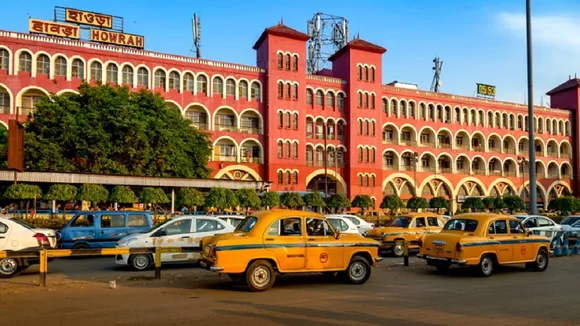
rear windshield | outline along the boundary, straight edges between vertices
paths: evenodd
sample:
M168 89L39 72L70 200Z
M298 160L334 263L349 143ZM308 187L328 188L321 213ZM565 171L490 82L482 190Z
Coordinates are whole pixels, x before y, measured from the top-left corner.
M411 221L411 218L409 217L401 216L397 216L390 224L390 226L397 227L401 227L405 228L408 227Z
M566 218L559 224L566 225L570 225L574 224L577 220L580 220L580 216L570 216Z
M246 218L236 227L235 231L244 232L249 232L255 225L257 221L257 218L251 216Z
M31 225L21 220L14 218L10 218L10 220L30 230L34 230L34 227Z
M469 219L452 219L454 220L450 220L444 225L444 230L453 231L473 232L477 229L478 221Z

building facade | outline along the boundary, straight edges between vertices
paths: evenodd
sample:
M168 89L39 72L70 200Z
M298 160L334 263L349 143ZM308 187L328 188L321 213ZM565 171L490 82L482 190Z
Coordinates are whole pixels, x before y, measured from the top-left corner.
M526 105L426 91L401 83L382 84L382 57L387 49L356 38L331 57L332 67L316 75L307 74L306 55L308 35L281 24L265 29L253 47L256 51L256 67L99 44L0 30L0 123L4 126L19 113L22 120L33 111L35 104L42 96L76 91L83 80L123 85L136 90L144 88L161 93L170 108L177 109L198 128L212 133L213 149L210 165L213 177L223 179L270 181L272 191L302 191L315 190L344 193L351 199L358 194L368 194L378 207L384 194L396 194L405 200L415 193L423 197L444 196L454 200L455 207L467 196L495 196L513 194L527 197L529 141L535 143L538 199L543 206L549 199L580 189L574 174L579 168L576 158L578 117L575 113L580 103L578 80L571 80L551 91L551 104L560 108L535 107L534 116L535 140L529 140L527 130L528 120Z

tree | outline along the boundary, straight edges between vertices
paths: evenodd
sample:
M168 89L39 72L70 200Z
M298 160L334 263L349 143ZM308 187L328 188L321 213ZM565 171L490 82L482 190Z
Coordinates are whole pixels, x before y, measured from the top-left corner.
M503 197L498 196L493 199L493 206L495 210L502 210L508 207L506 205L503 198Z
M239 206L245 208L247 212L250 209L255 209L260 208L261 202L260 198L255 190L248 188L243 188L245 189L240 189L236 192L236 196L239 202Z
M29 206L30 204L30 200L35 200L42 197L42 191L39 186L28 184L21 183L19 184L14 184L8 187L4 194L4 198L9 199L21 201L26 201L26 206L25 217L28 217Z
M495 208L494 197L486 197L482 199L482 202L484 206L484 208L490 211L493 211Z
M281 204L288 208L293 209L295 209L304 206L305 204L303 199L298 193L294 192L285 192L287 193L283 193L280 197Z
M467 197L462 205L462 208L467 209L471 209L472 212L476 212L480 211L484 209L484 205L482 199L477 197Z
M193 188L180 188L177 194L176 202L180 206L186 207L190 212L191 210L196 211L198 207L203 206L205 202L204 194L198 190Z
M327 206L330 208L337 209L335 210L341 209L345 209L351 206L351 204L347 197L345 195L336 193L338 194L334 194L327 199Z
M570 212L574 212L580 210L580 201L578 198L571 196L562 196L564 197L559 197L551 200L548 205L548 209L561 212L562 216L567 216Z
M156 219L158 215L157 212L157 205L162 204L169 203L170 200L164 191L160 188L147 187L142 189L140 193L139 201L143 203L151 204L154 209L154 215Z
M121 204L133 204L139 201L137 197L130 187L126 186L119 186L114 187L111 191L109 198L109 202Z
M371 199L368 195L356 195L352 202L351 206L354 207L360 208L363 213L365 211L364 210L368 208L373 207L373 203Z
M385 209L389 209L392 215L394 215L396 211L405 206L403 202L398 196L394 195L388 195L383 198L383 199L380 205L380 208Z
M320 208L326 207L326 203L322 196L321 196L320 192L314 191L316 192L311 192L306 194L303 198L304 201L306 205L313 207Z
M102 185L94 184L84 184L78 189L77 196L77 200L87 201L93 206L107 201L109 196L109 192Z
M92 86L85 83L79 87L79 94L54 95L50 98L43 97L36 106L34 117L25 126L25 168L38 171L79 172L144 176L202 178L209 176L208 160L212 150L209 135L191 126L191 121L185 119L179 110L168 108L164 99L160 95L147 90L132 93L127 87L103 85Z
M407 202L406 208L415 210L416 212L420 209L424 209L429 207L429 203L428 202L425 198L421 197L411 197Z
M261 198L261 203L263 207L267 207L271 208L276 207L280 205L280 198L277 192L263 192Z
M209 208L215 208L219 211L228 208L233 208L238 207L239 203L235 193L230 189L220 187L216 187L210 189L205 198L205 206Z
M53 200L57 202L63 202L63 213L62 218L66 220L66 204L71 201L75 199L77 194L77 189L75 186L66 184L53 184L48 191L44 196L44 200Z
M526 206L525 202L518 196L507 196L503 198L503 201L505 205L509 210L510 214L511 214L515 211L521 210L525 210Z
M4 128L0 127L0 169L6 169L7 167L7 161L8 141L8 130Z
M429 206L432 208L437 209L437 213L441 212L440 211L440 209L447 209L449 208L449 204L447 200L443 197L434 197L429 200Z

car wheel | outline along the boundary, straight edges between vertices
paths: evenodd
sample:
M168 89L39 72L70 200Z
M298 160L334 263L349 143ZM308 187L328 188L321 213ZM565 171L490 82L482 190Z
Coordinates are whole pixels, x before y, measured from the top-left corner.
M0 278L10 278L16 276L20 273L19 260L15 258L8 257L0 260Z
M482 276L487 277L491 275L493 273L495 265L495 262L492 256L488 255L483 255L480 261L479 266L479 274Z
M257 260L251 264L247 269L246 274L246 282L249 289L254 292L258 292L265 291L272 287L275 281L276 276L274 270L272 266L268 261L264 260Z
M71 248L75 250L80 249L82 250L89 249L88 245L84 244L80 243L82 244L76 244Z
M350 264L348 265L347 270L341 273L342 278L347 282L351 284L363 284L370 278L371 274L371 266L365 258L358 256L354 256L351 260Z
M546 270L548 266L549 260L549 256L546 250L542 248L538 252L535 262L533 264L533 270L538 271L542 272Z
M149 269L153 262L151 255L147 254L138 254L134 255L129 256L129 263L131 267L135 270L139 271L143 271Z
M436 263L435 266L437 269L439 273L446 273L449 269L451 265L452 264L446 263Z
M398 243L393 247L392 252L395 257L403 257L404 253L404 245Z

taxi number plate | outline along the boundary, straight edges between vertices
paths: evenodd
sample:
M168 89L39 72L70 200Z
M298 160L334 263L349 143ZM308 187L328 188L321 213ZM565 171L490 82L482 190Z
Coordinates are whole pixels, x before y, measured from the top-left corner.
M204 256L209 256L210 251L210 247L208 246L207 245L204 249Z
M436 253L442 253L444 249L444 245L442 244L435 244L434 251Z

